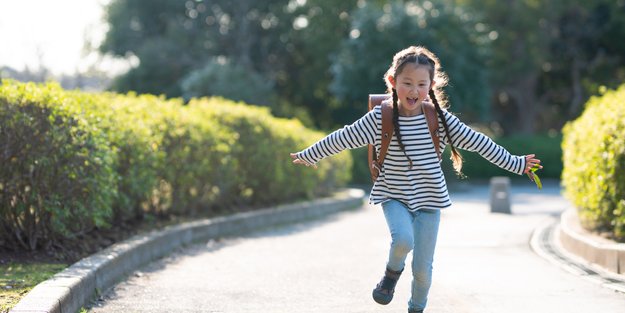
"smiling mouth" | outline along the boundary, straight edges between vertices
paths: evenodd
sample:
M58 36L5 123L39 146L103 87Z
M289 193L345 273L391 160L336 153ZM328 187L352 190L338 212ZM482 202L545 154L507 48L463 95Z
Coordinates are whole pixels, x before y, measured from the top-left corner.
M419 98L406 98L407 101L409 105L415 105L418 99Z

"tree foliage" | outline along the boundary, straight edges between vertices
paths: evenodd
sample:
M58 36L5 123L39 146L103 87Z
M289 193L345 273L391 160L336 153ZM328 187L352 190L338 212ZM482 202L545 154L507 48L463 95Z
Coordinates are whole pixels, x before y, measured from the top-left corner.
M510 0L506 1L488 0L455 0L456 5L470 9L478 15L484 26L494 39L492 43L492 56L488 65L492 74L490 84L493 89L492 105L495 116L506 132L531 132L553 128L560 129L564 122L580 114L583 103L603 85L615 87L625 79L625 46L619 38L623 38L625 30L625 2L606 0L575 1L561 0L552 1L540 0Z
M218 95L236 101L241 101L258 105L263 105L270 106L275 99L272 82L267 80L261 75L237 63L231 62L224 58L217 58L208 62L203 68L193 71L184 78L180 84L182 89L183 97L188 100L192 98L196 98L209 95Z
M140 61L139 65L117 80L114 89L120 91L132 90L157 94L164 93L168 96L180 96L183 92L180 83L208 64L217 57L225 57L233 64L261 75L282 97L278 102L287 103L292 107L304 107L311 111L317 111L328 120L327 107L331 96L327 89L330 78L328 69L330 62L329 55L342 39L349 25L348 14L356 5L355 1L336 2L328 0L290 1L286 0L194 1L157 0L153 1L113 0L107 8L107 21L110 27L100 51L121 56L135 55ZM218 93L204 95L228 95ZM278 103L273 107L284 107Z
M572 119L580 113L584 102L602 86L614 87L625 79L625 45L620 38L625 38L625 1L601 0L505 0L453 0L431 1L399 0L392 1L366 0L335 1L329 0L188 0L112 0L107 7L108 33L99 50L124 57L135 56L139 61L138 65L116 81L114 89L120 91L131 90L177 97L184 94L182 82L195 77L217 58L224 58L245 72L261 75L276 96L270 106L279 115L296 115L321 128L329 129L349 122L365 111L363 103L367 93L385 91L381 76L390 63L393 53L409 45L418 44L427 46L439 56L451 83L447 90L454 110L462 112L466 121L497 120L506 133L560 129L565 120ZM203 95L229 95L210 88L203 88ZM263 98L264 90L256 98Z
M557 104L557 110L568 119L576 117L583 108L583 104L590 95L598 93L601 86L615 88L625 81L625 42L616 38L625 38L625 3L613 1L575 1L567 3L555 21L550 38L549 55L549 71L544 71L543 85L538 93L545 94L546 98Z
M409 1L404 3L397 2L380 6L370 4L363 6L354 12L349 38L343 41L334 60L332 67L334 78L330 88L339 98L342 105L336 109L338 120L344 123L352 121L366 110L365 102L368 93L383 93L387 90L382 77L390 65L394 54L400 50L411 45L422 45L433 51L440 59L444 70L450 76L450 84L446 91L455 110L460 111L473 118L479 119L488 113L488 104L489 90L487 78L487 72L484 68L488 44L482 33L475 31L475 23L468 14L445 3L420 5L416 2Z

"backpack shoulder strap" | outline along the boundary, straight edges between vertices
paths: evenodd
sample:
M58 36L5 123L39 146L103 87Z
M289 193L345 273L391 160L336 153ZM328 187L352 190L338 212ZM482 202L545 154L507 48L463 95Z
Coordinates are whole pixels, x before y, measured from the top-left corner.
M383 101L389 99L389 95L385 94L371 94L369 97L369 110L372 110L376 106L380 105L382 114L382 130L380 154L378 156L373 145L369 145L368 150L369 169L371 173L372 181L375 182L378 177L392 138L394 130L392 118L393 113L393 109L391 105Z
M384 100L390 99L390 96L387 94L370 94L369 96L368 109L371 110L376 106L380 105Z
M434 106L431 102L427 102L423 101L422 106L423 112L425 115L428 126L429 131L433 142L436 153L438 157L439 161L442 160L439 144L440 144L440 139L438 135L438 129L439 125L436 110Z
M378 159L378 161L380 168L383 163L394 132L394 127L392 119L393 115L393 110L392 106L388 102L384 102L381 104L382 116L382 130L381 147Z

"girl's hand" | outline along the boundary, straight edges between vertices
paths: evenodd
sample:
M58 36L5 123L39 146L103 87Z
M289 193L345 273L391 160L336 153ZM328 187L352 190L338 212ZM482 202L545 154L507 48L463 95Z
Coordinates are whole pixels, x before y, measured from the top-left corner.
M315 164L311 164L303 160L298 158L296 153L290 153L290 157L293 159L292 163L297 164L302 164L308 166L306 167L311 166L316 169L317 167L317 165Z
M538 188L542 190L542 184L538 176L534 172L539 169L540 169L544 168L540 164L540 160L535 158L535 154L525 155L526 161L526 166L524 172L526 174L527 174L530 180L536 183Z
M538 159L536 159L534 154L530 154L525 156L526 164L524 171L525 175L526 173L527 175L534 166L538 165L539 170L540 169L544 168L540 164L541 161Z

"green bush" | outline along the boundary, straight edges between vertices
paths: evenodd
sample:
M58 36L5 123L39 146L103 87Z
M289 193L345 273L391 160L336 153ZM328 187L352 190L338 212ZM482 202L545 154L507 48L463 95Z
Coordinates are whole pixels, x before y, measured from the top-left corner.
M562 144L564 168L562 177L566 195L578 209L578 213L584 227L599 232L609 232L616 240L625 241L625 84L617 90L607 92L601 96L592 97L587 103L583 114L576 120L567 124L564 129L564 139Z
M233 103L220 98L192 100L189 104L190 109L195 111L197 116L203 116L207 119L218 121L235 133L235 138L230 146L235 174L229 188L233 194L229 199L248 205L260 205L278 201L286 201L307 196L327 194L337 187L345 184L350 178L351 159L349 155L340 155L325 162L315 171L291 164L289 153L298 151L322 137L322 133L308 130L298 121L272 117L267 108L252 107L239 103Z
M162 147L163 138L162 123L165 115L174 116L177 112L172 105L164 105L164 98L147 95L135 96L135 94L121 95L109 93L92 95L91 101L82 103L83 107L88 107L105 113L107 118L100 122L108 134L112 149L118 152L118 160L115 167L118 175L118 193L113 205L114 221L118 223L142 217L147 213L156 213L164 210L158 187L166 154Z
M170 202L170 213L194 215L230 205L232 179L236 179L233 164L231 146L235 144L236 137L232 131L215 119L211 119L188 107L181 107L175 115L167 115L164 120L163 141L163 149L166 155L162 172L162 184L170 186L171 193ZM161 194L166 194L166 190L162 190Z
M89 117L81 112L80 103L84 98L68 96L58 85L21 84L3 80L0 89L0 165L0 240L4 245L32 250L46 246L58 239L73 236L107 224L112 213L111 205L117 193L116 174L114 168L116 153L108 148L107 135L93 121L101 118L95 114Z
M299 151L324 135L305 128L299 121L275 118L264 108L254 107L220 98L193 100L185 106L181 99L170 99L149 95L101 93L97 94L63 90L57 85L24 84L6 80L0 87L0 225L0 244L31 249L58 244L59 240L72 239L97 227L128 222L146 214L171 215L211 215L326 194L350 180L351 157L346 153L322 163L317 171L292 164L288 153Z

